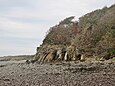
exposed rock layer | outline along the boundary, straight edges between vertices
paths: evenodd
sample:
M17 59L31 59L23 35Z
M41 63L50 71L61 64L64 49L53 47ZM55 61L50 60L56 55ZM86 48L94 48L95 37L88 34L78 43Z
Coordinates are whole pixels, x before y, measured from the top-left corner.
M37 52L34 58L34 60L36 60L40 62L49 62L55 60L80 60L84 61L85 60L84 58L91 56L94 58L105 59L107 60L115 56L115 17L115 5L113 5L109 8L105 7L103 9L99 9L90 13L87 14L79 18L79 22L75 21L71 21L74 19L74 16L67 18L62 21L57 25L56 25L53 27L51 27L44 40L43 39L43 43L38 49L37 47Z

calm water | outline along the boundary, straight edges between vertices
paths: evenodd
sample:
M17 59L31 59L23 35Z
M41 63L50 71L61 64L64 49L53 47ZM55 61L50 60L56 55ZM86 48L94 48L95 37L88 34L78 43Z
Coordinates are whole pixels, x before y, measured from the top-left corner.
M22 60L18 61L0 61L0 65L3 65L15 63L23 63L27 61L25 60Z

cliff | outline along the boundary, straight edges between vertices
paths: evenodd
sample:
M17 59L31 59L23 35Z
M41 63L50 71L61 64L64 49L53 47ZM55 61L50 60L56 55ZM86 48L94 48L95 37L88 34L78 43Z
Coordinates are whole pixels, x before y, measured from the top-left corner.
M54 26L50 28L44 40L43 39L43 43L39 48L38 46L37 51L34 57L34 60L36 60L40 62L46 62L58 60L84 60L84 58L87 58L91 56L93 58L97 58L102 59L102 58L106 60L113 58L115 55L115 5L110 6L112 7L105 7L101 9L96 10L83 16L79 18L79 21L72 21L74 18L74 16L69 17L60 22L59 23L59 24Z

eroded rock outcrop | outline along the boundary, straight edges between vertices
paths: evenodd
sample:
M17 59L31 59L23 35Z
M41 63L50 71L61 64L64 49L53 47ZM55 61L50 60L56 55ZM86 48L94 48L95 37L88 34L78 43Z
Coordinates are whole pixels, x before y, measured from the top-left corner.
M79 18L79 22L73 21L72 21L74 18L74 16L66 18L57 25L54 25L56 26L50 28L48 33L43 41L43 44L39 47L37 48L37 52L34 57L34 61L35 60L42 63L47 62L58 60L57 61L63 60L67 61L76 60L84 61L85 59L86 58L90 56L94 56L102 58L102 57L107 60L115 56L115 17L115 5L113 5L109 8L105 7L102 9L97 10L87 14Z
M78 31L78 22L74 21L76 22L72 21L74 19L73 15L72 17L67 18L62 21L57 25L53 26L55 27L50 28L49 33L48 33L43 41L43 44L39 47L37 48L37 52L34 58L36 60L39 62L49 62L55 60L64 60L64 59L66 52L69 54L67 49L69 48L67 47L70 47L72 41L75 37ZM73 52L72 50L72 55L75 51ZM70 54L69 56L66 58L69 58Z

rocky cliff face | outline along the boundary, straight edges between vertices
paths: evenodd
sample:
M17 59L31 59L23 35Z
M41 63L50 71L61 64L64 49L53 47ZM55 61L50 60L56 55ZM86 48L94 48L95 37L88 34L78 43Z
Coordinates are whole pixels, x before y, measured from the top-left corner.
M113 5L109 8L105 7L102 9L97 10L87 14L79 18L79 22L75 21L71 21L74 19L74 16L67 18L62 21L57 25L54 25L56 26L50 28L44 40L43 39L43 44L38 48L37 49L36 56L35 54L34 59L40 62L46 62L58 60L84 60L84 57L89 56L94 56L94 55L101 58L108 59L115 56L115 5Z
M71 43L73 39L75 39L76 36L78 32L78 22L74 21L75 22L71 21L75 18L73 16L68 18L67 18L62 21L57 25L54 25L56 26L50 28L48 33L43 41L43 43L37 50L37 52L34 58L35 59L39 61L40 62L49 62L51 59L51 61L54 60L63 60L64 58L64 56L66 51L67 45L68 47Z

